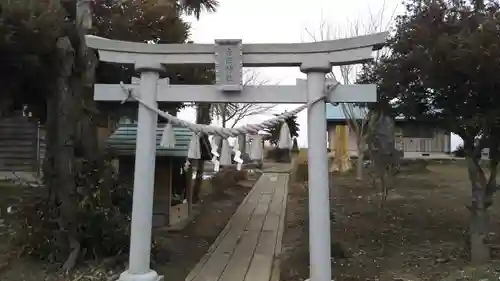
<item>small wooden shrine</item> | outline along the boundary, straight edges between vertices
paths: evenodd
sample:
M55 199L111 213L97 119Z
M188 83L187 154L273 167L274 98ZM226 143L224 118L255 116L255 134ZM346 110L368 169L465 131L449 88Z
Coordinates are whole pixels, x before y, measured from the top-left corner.
M190 196L192 173L190 170L181 172L187 157L189 143L192 133L185 128L177 127L172 128L176 139L174 148L165 148L160 146L160 142L164 125L159 125L156 131L156 138L157 144L155 166L154 202L153 211L153 227L159 227L172 226L191 218L191 200ZM122 179L128 182L133 183L137 129L137 124L120 124L119 128L107 139L107 146L109 150L117 159L117 168Z

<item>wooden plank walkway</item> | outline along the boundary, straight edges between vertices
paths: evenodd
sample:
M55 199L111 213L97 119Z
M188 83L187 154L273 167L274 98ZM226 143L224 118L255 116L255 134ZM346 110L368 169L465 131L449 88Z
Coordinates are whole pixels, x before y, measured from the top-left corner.
M257 182L237 210L225 228L219 235L213 244L205 255L184 280L188 281L269 281L272 275L274 260L281 251L281 242L283 231L289 175L284 173L264 173Z

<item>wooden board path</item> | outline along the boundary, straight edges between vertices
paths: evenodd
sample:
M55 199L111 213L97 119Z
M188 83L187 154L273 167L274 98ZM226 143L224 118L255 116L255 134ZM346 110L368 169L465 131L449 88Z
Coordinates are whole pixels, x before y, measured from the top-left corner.
M289 173L264 173L256 183L230 220L225 228L219 235L208 251L186 278L185 281L269 281L273 272L274 259L281 253L281 241L283 233L283 226L288 188Z

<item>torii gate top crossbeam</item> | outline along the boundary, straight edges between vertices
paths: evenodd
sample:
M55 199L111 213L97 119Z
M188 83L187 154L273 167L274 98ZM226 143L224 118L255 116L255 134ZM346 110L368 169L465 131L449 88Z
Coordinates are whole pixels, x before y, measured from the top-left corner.
M243 58L243 66L249 67L278 66L299 66L306 61L317 60L328 62L332 65L344 65L365 62L372 59L372 51L380 49L388 35L387 31L369 35L343 39L308 43L262 44L243 44L242 48ZM154 61L164 64L215 64L215 45L211 44L152 44L129 42L114 40L89 35L85 37L88 47L99 50L100 61L134 64L143 61Z

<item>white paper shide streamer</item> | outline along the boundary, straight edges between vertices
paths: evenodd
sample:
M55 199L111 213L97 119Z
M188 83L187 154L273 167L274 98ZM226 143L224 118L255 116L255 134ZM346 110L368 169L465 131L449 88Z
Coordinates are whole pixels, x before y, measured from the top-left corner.
M188 151L188 155L184 169L189 169L191 159L201 160L200 141L200 135L203 134L217 136L224 138L221 155L218 155L218 143L215 147L212 141L212 161L214 164L214 170L218 170L220 165L232 165L231 153L232 151L227 138L230 137L236 137L243 134L252 134L252 143L250 151L250 158L253 160L262 160L263 153L262 136L258 136L258 132L267 128L283 123L280 130L280 135L278 147L282 149L290 149L294 146L286 120L319 101L324 100L327 95L322 96L317 99L300 106L293 110L280 115L258 124L251 124L240 127L232 128L222 128L214 126L193 123L180 119L145 102L138 96L134 95L131 89L128 89L122 81L120 84L125 95L122 104L131 98L150 110L156 112L160 117L164 118L170 122L165 126L160 143L161 147L171 148L175 148L175 134L172 127L173 125L185 127L193 132ZM241 167L242 162L241 153L236 147L234 161ZM332 92L340 84L337 84L326 89L327 92Z
M145 102L139 97L133 94L132 90L127 88L121 81L120 85L125 95L124 99L122 103L126 102L130 98L134 99L143 106L157 113L161 117L165 118L174 125L185 127L194 132L210 135L218 135L225 138L232 137L236 137L242 134L255 134L260 131L286 121L286 120L319 101L325 99L326 95L322 96L315 100L311 101L306 104L302 105L291 111L286 112L274 118L270 119L258 124L249 124L241 127L229 128L222 128L210 125L196 124L178 118ZM328 92L333 91L338 85L338 84L333 87L329 88Z
M195 133L194 132L189 143L187 159L185 165L185 167L186 171L189 167L191 163L190 164L190 159L196 160L200 160L201 159L200 142L200 138L199 134Z
M263 151L262 136L260 135L251 135L250 138L251 138L250 153L250 159L254 161L258 161L262 160L263 156Z
M234 145L233 150L234 154L235 154L233 159L237 164L236 168L239 172L242 168L243 160L241 157L241 152L238 145Z
M213 163L214 167L214 172L218 172L220 169L220 163L218 159L220 156L220 154L218 152L218 147L221 139L217 136L213 136L211 143L211 152L213 156L211 162Z
M175 148L176 142L175 135L172 124L169 121L169 123L165 125L162 135L160 143L160 147L171 149Z
M231 165L232 164L231 153L231 147L230 147L228 139L224 139L222 143L222 148L220 158L220 165L225 166Z
M250 153L251 149L251 139L250 139L251 137L249 136L246 141L245 144L245 151L248 153Z
M281 128L279 137L278 148L283 149L291 149L293 145L293 141L291 136L289 127L287 123L288 122L283 122Z

